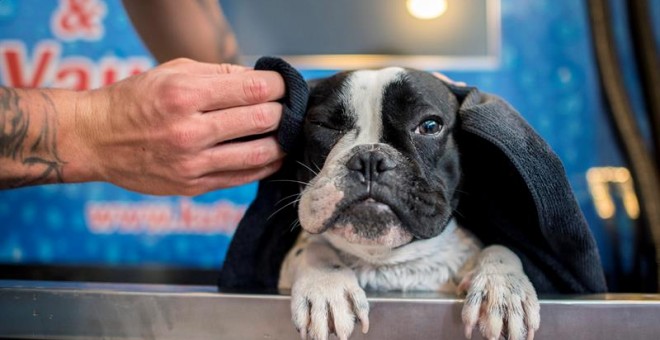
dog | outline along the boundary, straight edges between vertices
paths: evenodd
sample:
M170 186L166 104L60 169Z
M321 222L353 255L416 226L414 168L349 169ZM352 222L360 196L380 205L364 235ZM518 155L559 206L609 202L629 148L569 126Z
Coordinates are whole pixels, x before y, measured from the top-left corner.
M445 82L430 73L409 69L391 67L378 70L345 71L312 84L303 131L305 142L298 179L303 183L298 203L298 215L302 232L282 263L278 288L291 290L292 321L302 338L325 339L334 333L341 339L348 339L358 321L364 334L369 330L369 307L365 291L432 291L458 293L465 296L462 314L466 337L470 338L475 326L487 339L496 339L503 335L511 339L532 339L540 323L540 308L534 288L523 270L520 259L505 246L491 245L484 248L476 237L457 223L454 214L461 177L460 155L454 134L459 104Z

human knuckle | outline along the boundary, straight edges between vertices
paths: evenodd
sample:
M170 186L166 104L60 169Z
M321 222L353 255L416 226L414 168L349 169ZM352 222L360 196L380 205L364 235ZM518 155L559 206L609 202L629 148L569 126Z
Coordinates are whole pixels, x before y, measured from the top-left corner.
M231 73L239 68L238 67L238 66L233 64L227 63L220 63L222 64L217 64L217 69L219 74L226 74Z
M280 168L282 164L282 160L279 160L272 162L264 166L264 171L260 178L268 176L275 172Z
M203 191L201 185L200 179L196 178L192 178L194 179L189 179L184 182L182 186L182 195L187 196L196 196L202 193Z
M253 108L251 116L253 128L258 132L264 132L269 129L275 124L273 111L269 105L258 105Z
M221 63L216 65L219 73L229 73L231 70L231 64L227 63Z
M171 128L170 137L170 142L171 146L178 150L182 150L186 151L193 147L196 139L196 132L192 129L185 127L175 127Z
M195 192L193 188L185 187L184 186L181 190L180 195L185 196L192 197L190 196L195 196L196 193Z
M238 172L240 173L233 174L229 177L227 181L229 185L239 185L251 182L253 180L251 176L248 174L244 174L246 173Z
M267 164L270 159L270 153L268 149L264 146L258 146L250 150L245 158L246 166L259 166Z
M190 161L180 161L182 162L178 162L175 168L179 176L186 179L193 179L197 177L197 172L198 170L194 163Z
M189 63L194 62L192 59L183 57L178 57L163 64L163 66L168 67L175 67L180 65Z
M186 81L184 77L177 75L172 75L163 80L158 91L159 92L163 109L169 112L177 112L187 109L192 103L192 97Z
M243 84L243 88L244 94L247 100L251 102L263 102L267 99L268 95L268 86L267 82L263 79L255 76L249 76L245 78Z
M190 197L197 196L201 194L200 190L196 188L185 188L180 195Z

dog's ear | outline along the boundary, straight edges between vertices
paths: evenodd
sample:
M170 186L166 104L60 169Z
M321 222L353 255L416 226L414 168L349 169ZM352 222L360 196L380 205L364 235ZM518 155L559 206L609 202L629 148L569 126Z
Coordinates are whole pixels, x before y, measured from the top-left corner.
M326 78L314 78L316 79L311 79L307 80L307 84L310 91L310 92L321 82L325 79L328 79Z
M463 176L457 214L460 224L471 230L485 244L501 244L515 252L522 260L525 271L539 293L589 293L606 291L606 285L596 244L571 189L562 164L558 157L517 111L500 98L480 92L474 88L449 85L460 102L457 138L460 153Z

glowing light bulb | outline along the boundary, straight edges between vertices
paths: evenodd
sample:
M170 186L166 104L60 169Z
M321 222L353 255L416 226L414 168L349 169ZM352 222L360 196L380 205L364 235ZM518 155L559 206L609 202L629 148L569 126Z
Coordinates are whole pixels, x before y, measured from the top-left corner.
M447 0L407 0L406 5L408 12L414 17L420 19L428 20L437 18L443 14L444 14L447 9Z

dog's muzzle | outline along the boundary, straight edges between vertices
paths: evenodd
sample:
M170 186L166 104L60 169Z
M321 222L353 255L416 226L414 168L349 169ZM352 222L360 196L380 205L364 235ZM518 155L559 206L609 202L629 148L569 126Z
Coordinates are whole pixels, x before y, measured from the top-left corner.
M360 183L367 185L368 191L370 191L372 182L378 181L380 176L391 170L393 170L397 165L390 155L383 151L378 146L374 146L369 148L361 148L350 158L345 166L357 176Z
M300 219L303 228L310 232L325 232L340 237L353 244L376 245L396 247L411 241L413 237L403 226L395 211L405 209L402 202L398 201L396 192L405 178L402 174L401 156L397 156L394 148L381 144L367 144L354 147L336 161L333 172L317 179L302 196Z

